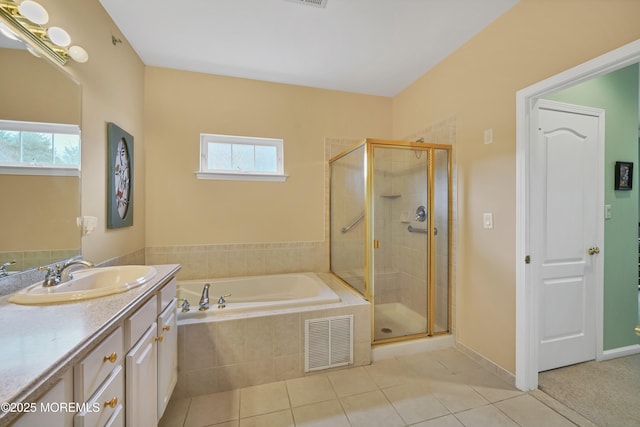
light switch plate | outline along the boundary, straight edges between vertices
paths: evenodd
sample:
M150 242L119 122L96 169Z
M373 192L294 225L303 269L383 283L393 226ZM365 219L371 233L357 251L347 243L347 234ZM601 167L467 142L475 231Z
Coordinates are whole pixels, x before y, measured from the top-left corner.
M604 213L605 219L611 219L612 217L612 209L611 205L605 205L605 215Z
M493 229L493 214L491 213L483 213L483 228L486 229Z

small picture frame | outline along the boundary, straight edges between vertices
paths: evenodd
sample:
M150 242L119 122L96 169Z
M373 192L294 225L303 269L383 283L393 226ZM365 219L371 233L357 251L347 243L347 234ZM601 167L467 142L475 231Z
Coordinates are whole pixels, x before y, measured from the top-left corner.
M107 179L108 186L107 191L107 227L110 229L133 226L133 136L128 133L113 123L107 123L107 130L108 150Z
M625 162L617 161L615 164L615 190L632 190L633 168L633 162Z

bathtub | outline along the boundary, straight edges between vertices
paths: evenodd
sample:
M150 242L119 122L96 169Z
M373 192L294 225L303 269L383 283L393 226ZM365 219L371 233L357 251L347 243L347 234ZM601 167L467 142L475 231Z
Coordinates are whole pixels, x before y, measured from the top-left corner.
M297 307L313 306L317 305L339 303L340 299L338 295L314 273L293 273L285 274L215 279L204 279L179 281L177 287L177 297L188 301L192 309L187 313L180 312L178 318L180 324L192 323L188 320L203 321L208 317L228 314L271 311ZM209 309L205 311L199 311L199 303L203 288L206 283L210 283L209 294ZM217 302L220 296L225 296L226 304L225 308L218 308Z

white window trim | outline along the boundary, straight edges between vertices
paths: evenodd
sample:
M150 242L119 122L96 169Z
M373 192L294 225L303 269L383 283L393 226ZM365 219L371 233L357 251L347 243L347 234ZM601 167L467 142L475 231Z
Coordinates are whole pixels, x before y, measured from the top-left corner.
M201 134L200 139L200 170L194 172L198 179L209 180L259 181L274 182L285 182L288 176L284 172L284 160L283 139L252 137L227 135L213 134ZM277 166L278 170L274 173L250 171L222 170L207 170L208 158L208 151L207 146L210 142L234 144L261 145L275 147L277 150Z
M21 175L44 176L80 176L81 165L58 165L46 163L35 163L31 164L25 163L6 163L0 162L0 175ZM71 124L49 123L5 120L0 120L0 129L10 131L33 132L38 132L60 134L81 135L80 126Z

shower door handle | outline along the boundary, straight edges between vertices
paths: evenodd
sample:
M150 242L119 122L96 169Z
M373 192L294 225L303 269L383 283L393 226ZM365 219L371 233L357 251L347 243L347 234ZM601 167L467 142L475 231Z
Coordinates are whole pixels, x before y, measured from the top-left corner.
M373 245L374 249L378 249L380 247L380 243L379 240L375 240L374 238Z

